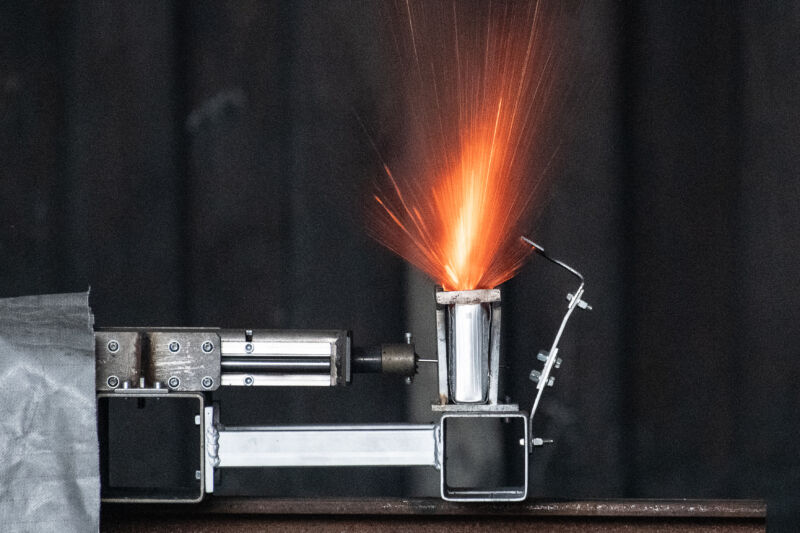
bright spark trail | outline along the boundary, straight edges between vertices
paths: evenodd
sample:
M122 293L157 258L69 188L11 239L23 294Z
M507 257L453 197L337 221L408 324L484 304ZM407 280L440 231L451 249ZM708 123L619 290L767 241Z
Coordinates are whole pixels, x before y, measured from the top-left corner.
M495 287L513 276L531 251L520 243L519 236L528 232L556 149L544 139L545 128L559 101L555 89L556 46L564 40L555 29L558 10L535 1L479 2L405 1L395 3L392 38L404 76L405 114L408 138L403 154L390 165L384 164L385 173L371 200L368 229L374 238L419 268L449 291Z

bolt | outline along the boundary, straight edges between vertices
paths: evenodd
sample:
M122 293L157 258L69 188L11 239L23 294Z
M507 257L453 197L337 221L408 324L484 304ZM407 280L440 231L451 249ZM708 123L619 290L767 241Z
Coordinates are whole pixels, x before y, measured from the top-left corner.
M171 341L169 345L169 351L175 353L179 351L180 349L180 344L176 341Z
M116 388L119 384L119 378L116 376L114 376L113 375L108 377L107 381L107 385L112 388Z
M177 388L180 384L180 380L177 376L173 376L168 379L168 384L170 388Z
M201 472L200 470L196 470L195 474L195 478L196 480L200 480L201 478Z
M209 389L213 386L214 382L213 378L209 377L211 376L207 376L203 378L201 383L204 388Z
M119 349L120 348L119 343L115 340L110 340L107 345L108 351L112 353L116 353Z
M405 335L405 340L406 344L412 344L413 342L413 337L412 333L408 332L406 332Z
M213 350L214 346L212 342L208 341L207 341L202 344L202 351L206 353L210 353Z
M405 378L405 382L407 385L411 385L413 381L413 380L411 376L409 376Z
M253 377L248 375L244 379L244 384L248 386L249 386L253 385L254 381L254 379Z
M245 351L248 353L252 353L254 349L253 344L251 343L246 343L245 346Z
M525 438L521 438L519 441L519 445L521 446L525 446L526 439Z

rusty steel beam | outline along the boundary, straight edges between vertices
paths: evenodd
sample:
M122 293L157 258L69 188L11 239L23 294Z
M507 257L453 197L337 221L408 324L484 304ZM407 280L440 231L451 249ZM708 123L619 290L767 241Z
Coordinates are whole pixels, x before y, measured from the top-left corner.
M532 500L520 503L488 503L468 504L429 499L384 498L306 499L214 498L197 505L104 505L102 516L102 531L171 531L176 529L214 531L242 531L267 528L290 531L307 529L339 531L409 530L430 531L444 527L467 531L501 530L516 531L535 526L544 527L552 531L579 531L588 527L598 531L615 531L632 527L639 531L657 531L667 529L681 531L765 531L766 503L756 500L602 500L556 501Z

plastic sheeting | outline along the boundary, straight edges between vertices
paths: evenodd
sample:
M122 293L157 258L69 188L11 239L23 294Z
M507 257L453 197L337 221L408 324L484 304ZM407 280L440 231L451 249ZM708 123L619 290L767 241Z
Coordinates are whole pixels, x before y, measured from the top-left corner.
M99 527L100 495L98 440L96 426L95 373L93 319L88 303L88 293L76 293L25 297L0 300L0 436L0 530L8 532L37 531L97 531Z

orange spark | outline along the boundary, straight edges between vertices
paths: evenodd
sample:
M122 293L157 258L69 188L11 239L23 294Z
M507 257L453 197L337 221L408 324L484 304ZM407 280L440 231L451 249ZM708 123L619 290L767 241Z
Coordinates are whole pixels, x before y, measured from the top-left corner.
M393 35L406 97L404 118L408 127L408 146L391 165L384 164L385 180L378 183L371 203L369 232L377 240L431 276L448 291L495 287L515 275L531 249L520 244L519 235L528 232L540 188L555 150L541 139L542 124L553 110L554 90L553 54L557 36L552 23L556 15L535 2L445 2L405 0L395 6Z

